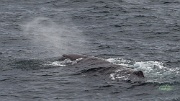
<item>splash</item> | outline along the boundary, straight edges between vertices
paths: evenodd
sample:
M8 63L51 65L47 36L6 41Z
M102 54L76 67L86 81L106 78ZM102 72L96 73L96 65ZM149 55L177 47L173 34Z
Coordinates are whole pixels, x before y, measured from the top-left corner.
M143 71L146 78L147 78L147 82L148 82L155 83L153 82L160 83L172 83L177 81L177 79L180 75L180 69L178 68L171 68L165 67L163 63L158 61L146 61L136 62L129 60L127 60L119 58L110 58L106 60L114 64L124 66L131 68L135 70L139 70ZM115 78L120 79L118 78L126 80L128 78L126 77L119 77L116 75L115 75L118 71L118 70L116 71L109 76L113 79L117 79Z
M24 33L31 41L31 45L35 47L38 51L43 53L44 54L52 56L59 56L63 54L71 52L75 53L81 51L83 51L78 49L83 49L84 43L85 41L83 36L82 35L82 31L80 30L75 26L71 23L67 23L59 24L51 19L46 17L37 17L29 21L22 25L22 28ZM39 53L38 55L40 55Z

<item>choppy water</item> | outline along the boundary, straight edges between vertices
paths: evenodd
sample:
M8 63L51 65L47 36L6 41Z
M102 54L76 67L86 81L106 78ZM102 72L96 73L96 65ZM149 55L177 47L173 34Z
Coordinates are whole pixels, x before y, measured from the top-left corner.
M180 79L180 43L180 0L125 0L74 0L18 0L1 0L0 3L0 84L0 100L3 101L179 101L180 99ZM90 55L102 58L112 63L119 65L127 66L133 69L143 71L147 79L146 83L137 85L117 80L118 78L115 70L111 75L101 76L102 75L95 76L84 74L75 74L75 67L69 68L63 64L65 63L74 63L77 61L57 61L60 56L66 53L73 53Z

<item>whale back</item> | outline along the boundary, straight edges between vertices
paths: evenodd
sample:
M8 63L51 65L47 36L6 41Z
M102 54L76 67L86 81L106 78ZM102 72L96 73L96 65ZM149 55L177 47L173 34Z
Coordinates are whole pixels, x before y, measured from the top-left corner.
M124 77L128 80L132 82L137 82L135 81L139 82L143 81L145 77L144 76L143 72L141 71L136 71L130 68L123 66L114 64L104 60L105 59L94 57L90 57L82 55L70 54L66 55L63 55L63 59L64 58L72 60L75 60L79 58L83 58L77 62L78 63L75 63L75 64L68 66L72 68L71 69L77 73L79 73L85 75L97 75L102 76L108 78L112 74L114 74L114 77L117 79L121 78L119 77Z

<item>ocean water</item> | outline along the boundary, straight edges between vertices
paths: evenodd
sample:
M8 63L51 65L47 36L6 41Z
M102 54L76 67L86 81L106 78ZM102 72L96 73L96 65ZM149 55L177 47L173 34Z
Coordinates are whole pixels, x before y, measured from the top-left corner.
M0 92L0 101L180 101L180 53L180 0L37 0L1 0L0 3ZM137 84L126 82L119 77L116 70L109 75L102 75L96 74L96 70L90 71L95 73L95 76L88 73L76 73L76 67L70 66L70 67L65 64L76 64L77 60L73 61L68 60L62 61L57 61L63 54L80 54L98 57L114 64L134 69L143 71L147 82L141 84ZM84 67L77 67L83 69Z

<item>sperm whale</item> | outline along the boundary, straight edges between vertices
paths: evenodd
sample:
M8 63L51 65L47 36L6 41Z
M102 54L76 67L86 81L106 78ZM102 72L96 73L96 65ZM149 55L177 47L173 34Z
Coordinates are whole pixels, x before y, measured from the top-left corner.
M145 77L143 72L142 71L138 71L124 66L114 64L109 62L104 59L92 56L81 55L75 54L65 54L58 60L62 60L60 61L67 59L71 59L69 60L74 61L78 59L77 63L73 64L72 63L72 67L75 67L74 71L80 71L82 73L91 74L108 75L112 75L114 73L114 75L113 75L116 79L117 76L117 78L126 77L127 81L137 82L141 82L145 80L144 79Z

